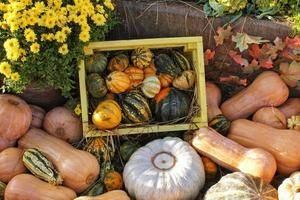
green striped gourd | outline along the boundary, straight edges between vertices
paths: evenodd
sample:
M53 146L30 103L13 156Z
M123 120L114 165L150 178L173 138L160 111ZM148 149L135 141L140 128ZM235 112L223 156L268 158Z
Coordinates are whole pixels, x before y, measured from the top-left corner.
M226 135L228 130L230 126L230 122L224 115L220 114L216 116L209 122L209 126L215 130L223 135Z
M37 149L32 148L34 149L28 149L24 152L23 157L23 162L27 169L33 174L37 177L51 184L57 185L62 184L63 180L61 176L56 170L51 162Z
M100 98L105 96L107 92L107 89L105 81L101 76L95 73L93 73L87 76L87 88L89 93L95 98Z
M190 70L191 68L191 66L188 60L184 55L177 51L171 51L171 57L173 60L176 66L181 68L183 71Z
M6 184L0 181L0 200L3 200L4 198L4 194L6 186Z
M163 73L171 75L173 77L175 77L182 72L182 69L176 65L175 64L173 60L166 54L159 54L159 55L155 57L155 65L159 73Z
M133 65L139 68L143 69L149 66L151 62L153 57L153 53L150 50L150 49L143 47L142 47L135 49L132 53L131 58Z
M85 62L86 68L87 73L102 73L106 68L107 62L107 58L104 54L98 53L87 58Z

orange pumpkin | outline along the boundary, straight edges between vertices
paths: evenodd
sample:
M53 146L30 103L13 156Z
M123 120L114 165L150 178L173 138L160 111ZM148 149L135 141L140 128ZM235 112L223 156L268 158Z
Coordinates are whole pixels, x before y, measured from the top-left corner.
M106 191L118 190L122 188L123 184L122 176L118 172L114 171L112 171L108 172L105 176L104 181L105 188L108 190Z
M153 61L148 67L144 68L144 75L146 79L147 77L156 75L157 70Z
M141 69L137 67L128 67L124 72L128 75L131 83L131 89L132 87L136 87L140 84L141 84L144 79L144 71Z
M111 59L108 65L108 70L111 71L123 71L128 67L129 63L129 59L126 55L122 54L120 54L116 56Z
M112 92L118 94L124 92L130 88L130 81L129 77L126 73L118 71L114 71L109 74L106 80L106 82L108 90Z
M163 73L159 75L159 78L161 85L162 88L170 87L173 81L173 77L172 76L168 74L163 74Z
M93 122L96 127L100 129L110 129L114 128L120 124L122 117L121 109L117 102L113 100L105 100L98 105L93 114L92 119Z

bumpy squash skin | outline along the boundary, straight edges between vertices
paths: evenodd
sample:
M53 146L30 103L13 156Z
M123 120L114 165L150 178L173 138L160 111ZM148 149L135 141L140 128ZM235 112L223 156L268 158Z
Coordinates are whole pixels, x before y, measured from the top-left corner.
M300 98L289 98L284 104L277 108L287 117L285 118L289 118L295 115L300 115Z
M265 71L258 76L251 85L231 98L227 100L222 104L221 108L222 112L229 120L233 120L242 118L246 118L262 107L271 106L278 106L284 103L287 99L289 94L289 90L285 83L281 79L277 73L270 71Z
M256 122L262 123L270 126L276 128L281 129L285 129L287 125L287 120L285 116L279 109L272 107L263 107L254 113L252 120Z
M115 171L109 171L111 172L107 172L104 179L104 183L107 191L117 190L122 188L123 184L123 180L121 174Z
M76 193L72 190L66 187L60 186L55 186L45 182L29 174L22 174L15 176L9 183L6 188L5 193L5 200L41 200L72 200L76 197Z
M126 193L127 192L125 192L121 190L115 190L108 192L98 196L92 197L86 196L82 196L75 199L73 200L130 200L130 199Z
M228 138L246 147L253 148L259 147L264 149L270 152L275 158L277 162L278 171L283 174L287 175L299 169L300 167L300 135L298 131L292 130L284 130L276 129L266 125L248 120L244 119L240 119L232 122L231 126L229 131Z

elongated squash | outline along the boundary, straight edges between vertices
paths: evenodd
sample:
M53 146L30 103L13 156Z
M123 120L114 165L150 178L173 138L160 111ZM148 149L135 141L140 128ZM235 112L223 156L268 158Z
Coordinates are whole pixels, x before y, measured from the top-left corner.
M219 107L219 106L221 102L221 92L220 90L214 83L206 81L206 91L207 107L208 121L210 121L215 117L218 115L222 114L222 112Z
M300 115L300 98L289 98L285 103L278 108L281 112L283 112L287 119L288 118L289 118L295 115Z
M270 71L265 71L258 76L251 85L231 98L227 100L222 104L221 109L223 113L229 120L233 120L242 118L246 118L262 107L273 106L278 106L284 103L287 99L289 94L289 90L285 83L281 79L277 73Z
M270 126L276 128L281 129L285 129L287 124L287 120L284 114L278 109L274 107L263 107L254 113L252 120L256 122L262 123Z
M276 171L276 163L274 158L271 154L264 150L259 148L248 149L242 146L235 142L228 139L217 132L210 128L201 128L196 131L190 136L187 138L192 145L200 154L205 156L209 158L221 166L226 168L232 171L239 171L250 174L254 176L260 177L269 183L271 181Z
M253 148L262 148L271 153L275 158L277 162L278 171L283 174L289 174L299 169L300 167L300 135L298 131L292 130L284 130L276 129L266 125L248 120L244 119L240 119L232 122L229 132L228 138L233 140L246 147Z
M88 196L82 196L75 199L73 200L130 200L130 199L126 193L127 192L125 192L121 190L115 190L108 192L101 195L92 197Z
M18 141L19 147L26 149L29 148L36 148L40 150L54 165L61 174L63 180L63 185L64 185L72 189L76 192L79 193L83 191L89 187L97 178L99 174L100 167L98 163L96 158L91 154L87 152L76 149L66 142L62 140L48 134L40 129L32 128Z

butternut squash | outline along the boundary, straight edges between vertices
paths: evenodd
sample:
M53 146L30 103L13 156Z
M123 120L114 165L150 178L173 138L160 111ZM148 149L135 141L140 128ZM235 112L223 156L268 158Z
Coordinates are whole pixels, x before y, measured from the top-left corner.
M276 162L274 158L271 154L264 150L259 148L248 149L242 146L235 142L228 139L217 132L210 128L201 128L194 132L192 136L188 140L192 145L200 154L205 156L209 158L221 166L233 171L239 171L250 174L254 176L260 177L269 183L271 181L276 171Z
M278 108L286 117L286 118L290 118L292 116L296 115L300 115L300 98L289 98L285 103Z
M284 114L278 109L274 107L264 107L255 112L252 119L253 121L268 125L275 128L281 129L285 129L287 125L287 120Z
M262 148L271 153L276 159L279 172L287 175L299 169L300 167L300 135L298 131L292 130L284 130L276 129L266 125L248 120L244 119L239 119L232 122L229 132L228 138L233 140L246 147L253 148Z
M75 199L73 200L130 200L130 199L126 193L127 192L125 192L121 190L112 190L114 191L107 192L101 195L92 197L90 196L82 196Z
M5 149L9 147L11 147L15 145L16 144L16 140L14 140L10 141L2 138L0 138L0 152Z
M29 174L21 174L16 176L8 183L8 184L5 191L5 200L61 200L72 200L76 197L76 193L72 190L68 188L61 186L55 186L45 182Z
M19 147L26 149L27 148L36 148L42 152L55 166L61 175L63 180L63 185L64 185L72 189L77 193L81 192L88 188L97 178L99 174L100 167L98 163L96 158L91 154L87 152L76 149L66 142L62 140L48 134L40 129L32 128L21 138L18 142Z
M208 121L210 121L215 117L218 115L222 114L222 112L219 107L219 106L221 102L221 92L220 90L214 83L206 81L206 91L207 107Z
M274 106L278 106L284 103L287 99L289 94L289 90L285 83L281 79L277 73L270 71L265 71L258 76L250 86L240 92L224 102L221 106L222 113L230 120L233 120L242 118L246 118L262 107Z

